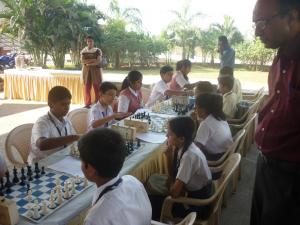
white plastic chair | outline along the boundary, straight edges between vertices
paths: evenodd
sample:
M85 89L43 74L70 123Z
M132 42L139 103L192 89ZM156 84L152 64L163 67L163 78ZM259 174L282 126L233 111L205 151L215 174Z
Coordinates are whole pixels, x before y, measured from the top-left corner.
M9 161L14 165L18 167L23 166L27 163L27 159L30 152L31 146L31 136L33 124L29 123L30 124L24 124L16 127L8 133L8 134L5 141L5 147L6 155Z
M77 134L83 134L87 132L88 128L88 115L89 109L84 108L81 108L73 110L72 111L67 114L69 115L67 115L71 122Z
M193 225L195 221L197 215L196 212L192 212L188 214L181 222L176 224L177 225ZM155 221L151 221L151 225L167 225L167 224Z

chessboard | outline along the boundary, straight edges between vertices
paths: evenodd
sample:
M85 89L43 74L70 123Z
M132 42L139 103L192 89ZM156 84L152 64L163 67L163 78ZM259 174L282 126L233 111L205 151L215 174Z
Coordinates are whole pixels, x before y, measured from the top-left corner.
M138 150L142 149L145 145L144 143L141 143L140 139L136 139L136 141L132 140L126 140L126 156L127 158L131 155ZM75 158L80 158L79 152L77 146L75 145L71 145L70 148L70 155Z
M38 166L37 163L33 174L31 170L31 166L27 166L26 170L23 168L19 172L15 167L13 170L13 175L7 172L5 177L0 179L1 183L0 190L4 197L12 200L16 203L19 214L33 222L37 223L43 220L48 216L61 207L72 200L82 192L92 186L85 178L75 177L71 175L62 173L48 169L43 169L38 172Z

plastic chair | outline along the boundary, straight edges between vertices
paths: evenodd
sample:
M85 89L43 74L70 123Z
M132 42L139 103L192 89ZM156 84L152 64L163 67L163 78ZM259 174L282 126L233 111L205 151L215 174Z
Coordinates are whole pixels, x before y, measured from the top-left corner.
M264 95L264 92L265 88L264 87L260 88L255 94L247 94L243 95L243 100L253 101L253 102L257 101L260 97Z
M6 155L9 161L14 165L18 167L25 166L23 165L27 164L27 159L30 152L31 146L31 135L32 131L33 123L28 123L30 124L24 124L16 127L8 133L8 134L5 141L5 149Z
M192 212L190 213L180 222L175 225L193 225L195 221L197 215L196 212ZM167 225L167 224L155 221L151 221L151 225Z
M84 108L80 108L78 109L72 110L72 111L68 113L68 117L70 120L77 134L83 134L87 132L88 128L88 115L89 109Z

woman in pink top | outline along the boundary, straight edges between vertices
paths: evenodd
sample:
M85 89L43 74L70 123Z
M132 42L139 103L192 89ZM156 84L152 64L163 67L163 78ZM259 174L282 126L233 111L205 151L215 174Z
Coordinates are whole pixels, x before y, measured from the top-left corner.
M188 59L184 59L177 62L176 67L176 72L174 76L172 78L171 82L169 83L169 87L171 90L178 91L185 89L193 89L198 83L198 82L190 84L187 74L191 71L192 64Z
M130 71L127 76L124 80L122 84L121 92L119 96L118 111L119 112L128 112L135 113L137 109L141 108L143 107L143 103L141 90L142 84L142 74L138 71Z

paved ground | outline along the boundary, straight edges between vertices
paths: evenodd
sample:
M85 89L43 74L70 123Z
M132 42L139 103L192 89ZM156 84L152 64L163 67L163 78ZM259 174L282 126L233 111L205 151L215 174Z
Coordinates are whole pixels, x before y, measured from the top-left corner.
M249 225L249 218L251 202L251 198L253 186L254 179L257 151L253 146L252 148L246 157L242 159L242 178L239 183L237 191L235 194L229 194L228 206L223 209L221 216L221 225ZM48 108L46 103L36 102L17 100L3 100L3 93L0 93L0 154L4 155L4 143L8 132L16 126L21 124L28 123L32 123L36 121L38 117L46 113ZM73 105L71 109L77 108L82 106L77 105Z

